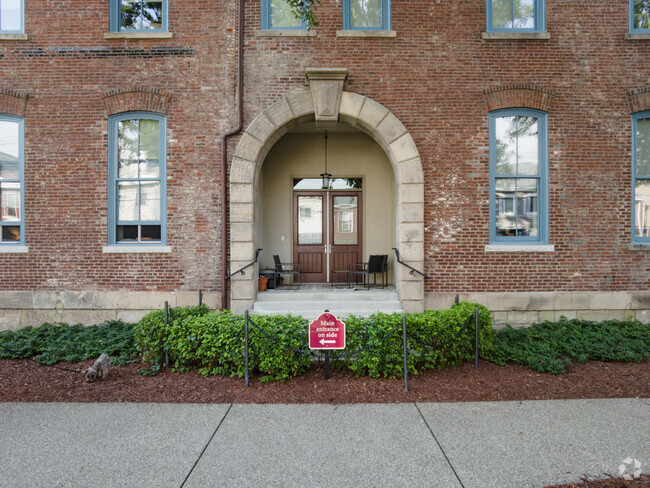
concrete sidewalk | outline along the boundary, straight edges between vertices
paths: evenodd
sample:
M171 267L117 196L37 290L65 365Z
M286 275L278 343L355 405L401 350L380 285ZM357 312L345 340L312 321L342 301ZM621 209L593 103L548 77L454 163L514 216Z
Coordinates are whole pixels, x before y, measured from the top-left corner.
M650 473L650 399L585 400L424 404L296 405L71 404L0 403L0 487L72 487L105 486L113 487L312 486L496 487L537 487L579 480L582 475L598 476L615 475L626 458L640 461L643 473ZM634 470L633 462L626 465L630 473Z

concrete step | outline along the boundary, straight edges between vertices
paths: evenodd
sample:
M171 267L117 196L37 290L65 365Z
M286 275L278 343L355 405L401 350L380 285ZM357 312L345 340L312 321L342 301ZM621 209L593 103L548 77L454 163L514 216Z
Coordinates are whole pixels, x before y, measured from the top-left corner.
M386 313L402 312L397 292L394 287L382 289L373 288L369 290L362 288L338 288L327 285L319 285L307 284L301 287L273 289L258 293L252 312L259 314L287 314L300 315L312 321L327 309L339 317L353 315L367 317L378 311Z

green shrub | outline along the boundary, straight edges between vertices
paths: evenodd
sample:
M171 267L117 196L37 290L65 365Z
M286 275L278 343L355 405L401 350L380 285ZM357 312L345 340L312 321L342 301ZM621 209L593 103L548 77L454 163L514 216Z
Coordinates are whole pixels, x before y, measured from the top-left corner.
M574 320L563 319L557 322L546 322L534 325L529 328L515 329L509 326L498 333L495 339L491 359L498 364L504 365L510 362L529 366L537 371L560 374L565 372L565 368L573 360L580 363L589 360L631 362L639 362L650 355L650 326L636 321L616 321L594 322L574 319Z
M42 364L52 365L61 362L75 363L98 357L103 353L110 355L112 364L121 365L136 361L137 350L134 346L133 325L117 321L110 321L100 325L85 327L81 325L53 324L47 323L35 328L27 327L14 332L10 331L0 331L0 358L32 358Z
M408 364L409 372L415 374L421 369L442 368L448 365L455 365L474 358L475 331L474 318L475 307L479 309L479 353L483 356L488 356L492 346L493 334L491 313L484 307L466 302L462 302L448 309L440 310L431 310L415 314L407 314ZM346 322L347 340L346 349L343 355L344 359L350 358L355 351L361 350L343 365L353 371L357 377L365 375L372 377L399 377L403 375L403 355L402 314L397 313L389 315L380 312L368 318L349 317Z

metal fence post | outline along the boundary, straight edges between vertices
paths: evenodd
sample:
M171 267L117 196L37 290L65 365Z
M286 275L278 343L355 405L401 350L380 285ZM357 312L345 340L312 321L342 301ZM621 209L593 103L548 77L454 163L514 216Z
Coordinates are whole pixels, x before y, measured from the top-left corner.
M404 388L408 393L408 359L407 345L406 322L406 315L403 315L402 321L403 343L403 348L404 370L403 368L404 374Z
M203 294L202 290L199 290L199 306L201 306L203 301Z
M165 361L166 369L169 369L169 361L168 346L167 341L169 317L169 306L168 301L165 301L165 333L166 331L165 340Z
M244 338L244 342L245 350L244 352L245 356L245 387L248 388L249 386L249 314L248 310L245 310Z
M477 306L475 309L475 368L478 368L479 352L479 309Z

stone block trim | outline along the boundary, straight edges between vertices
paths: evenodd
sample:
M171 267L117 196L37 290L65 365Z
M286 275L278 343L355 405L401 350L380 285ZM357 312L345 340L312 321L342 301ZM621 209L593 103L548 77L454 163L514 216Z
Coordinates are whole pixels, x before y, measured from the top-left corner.
M553 96L552 92L543 88L528 84L492 88L484 92L484 96L488 112L506 108L528 108L548 112Z
M650 110L650 86L645 86L628 91L626 95L631 114L632 113L643 111Z
M28 95L23 93L12 90L0 88L0 113L13 115L21 117L25 117L26 106L28 98Z
M230 253L233 258L233 270L235 261L248 262L253 260L255 227L255 193L254 186L268 150L289 127L316 118L317 107L313 95L314 90L319 91L319 105L331 108L328 112L336 113L338 119L363 130L383 148L392 165L398 187L397 234L401 238L397 245L406 260L422 267L424 262L424 174L418 149L414 140L400 120L383 105L363 95L331 89L320 91L320 87L314 87L314 80L310 80L310 90L299 89L274 102L254 118L240 139L233 155L230 174L230 194L234 196L230 203L230 223L237 226L237 233L230 236ZM407 274L395 269L400 298L404 307L411 311L422 311L424 303L424 284L422 280L415 281ZM252 307L257 291L254 273L233 281L231 304L232 311L239 312ZM340 78L342 70L335 70L334 76Z
M154 88L134 87L129 88L112 90L104 94L103 99L108 115L134 111L146 111L167 114L172 98L172 94Z

